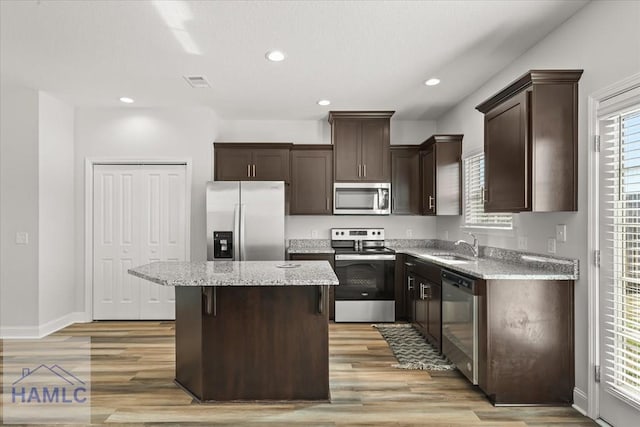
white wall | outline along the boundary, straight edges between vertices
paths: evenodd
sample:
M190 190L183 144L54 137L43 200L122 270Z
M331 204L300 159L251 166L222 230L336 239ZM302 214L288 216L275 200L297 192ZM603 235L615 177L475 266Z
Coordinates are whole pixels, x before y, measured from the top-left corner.
M29 329L38 325L38 124L38 92L15 83L4 76L0 76L0 229L1 236L0 255L0 325L3 330L19 328ZM16 233L20 232L29 232L29 245L15 245Z
M437 129L439 133L464 133L463 155L482 150L483 142L483 115L474 107L530 69L576 68L585 70L579 85L579 211L571 213L544 213L540 214L524 213L515 216L516 231L511 235L489 233L480 236L480 243L517 249L517 236L528 236L528 250L546 254L547 237L555 237L555 224L567 224L568 241L557 245L557 254L580 259L582 274L575 287L575 314L576 386L579 390L576 396L576 404L586 409L588 363L587 358L587 265L589 261L587 250L587 221L588 197L587 190L588 152L589 148L587 108L588 96L595 91L640 71L640 38L637 33L640 26L640 2L591 2L565 23L438 120ZM451 240L462 236L460 230L461 218L437 218L438 236L443 237L447 231Z
M330 239L330 228L345 227L379 227L385 229L385 238L390 239L403 239L407 238L422 239L434 238L436 234L436 219L432 217L405 215L375 216L336 216L292 215L286 217L285 229L286 239L309 239L313 238ZM317 238L311 233L317 232Z
M75 256L76 268L77 298L78 307L84 307L85 271L85 159L90 158L127 159L156 159L169 158L192 159L191 226L191 260L206 260L205 205L205 185L212 175L212 142L217 139L218 119L212 110L204 108L186 108L144 109L134 108L80 108L76 110L75 129L75 161L74 176L75 182L76 252Z
M38 156L39 180L39 240L38 244L39 258L38 272L39 278L39 323L42 325L77 311L75 303L76 293L74 270L74 164L74 108L45 93L39 92L39 152Z
M325 118L320 120L221 120L217 141L226 142L287 142L297 144L331 144L331 130L329 121ZM412 121L396 120L392 118L390 132L391 145L404 144L419 144L435 133L436 125L435 121Z

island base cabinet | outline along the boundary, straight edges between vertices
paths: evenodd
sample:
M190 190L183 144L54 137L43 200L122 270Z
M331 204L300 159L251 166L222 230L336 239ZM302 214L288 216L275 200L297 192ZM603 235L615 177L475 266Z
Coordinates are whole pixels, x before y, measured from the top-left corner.
M201 401L302 400L329 400L328 312L326 301L328 286L254 286L248 287L212 287L209 302L201 287L176 287L176 382Z
M536 280L487 280L485 288L481 292L479 319L479 386L495 405L567 405L572 403L574 383L574 352L573 281Z

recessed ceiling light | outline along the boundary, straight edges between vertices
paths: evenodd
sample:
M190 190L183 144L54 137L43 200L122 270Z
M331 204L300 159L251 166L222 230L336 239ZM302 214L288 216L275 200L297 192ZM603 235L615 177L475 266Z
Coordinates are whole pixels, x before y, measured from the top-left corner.
M273 50L266 53L265 57L269 60L273 62L279 62L284 60L286 55L282 52L277 50Z
M321 106L327 106L331 104L331 101L329 100L324 99L317 101L317 104Z
M132 98L126 97L123 97L119 98L119 100L124 103L131 104L129 103L134 103L134 100Z
M425 81L425 85L430 86L434 86L439 84L440 83L440 79L436 78L432 78Z

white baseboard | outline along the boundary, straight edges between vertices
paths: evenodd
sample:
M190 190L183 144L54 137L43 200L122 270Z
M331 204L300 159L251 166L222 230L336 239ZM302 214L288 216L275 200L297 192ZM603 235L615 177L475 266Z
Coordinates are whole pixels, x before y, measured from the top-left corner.
M22 327L4 327L0 328L0 339L39 339L75 323L82 323L86 322L86 314L83 312L73 312L58 318L50 321L44 324L38 326Z
M573 393L573 397L574 403L572 407L585 416L588 416L586 408L588 408L588 397L586 393L579 389L580 388L575 387Z

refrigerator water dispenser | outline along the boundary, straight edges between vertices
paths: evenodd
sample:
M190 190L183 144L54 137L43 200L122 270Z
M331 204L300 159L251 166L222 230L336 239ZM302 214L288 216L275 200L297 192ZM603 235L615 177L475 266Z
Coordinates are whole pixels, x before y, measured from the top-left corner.
M229 231L214 231L214 259L233 259L233 232Z

